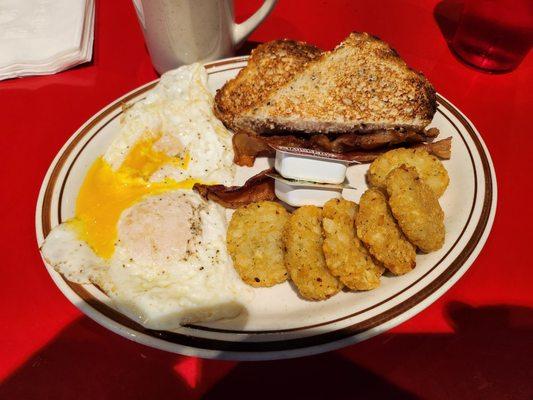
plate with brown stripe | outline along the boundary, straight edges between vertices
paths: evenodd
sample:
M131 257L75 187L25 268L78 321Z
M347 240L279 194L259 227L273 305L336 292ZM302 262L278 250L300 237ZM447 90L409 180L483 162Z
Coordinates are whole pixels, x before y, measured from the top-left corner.
M495 173L489 153L476 127L450 102L438 94L438 109L430 126L439 128L441 137L452 137L452 158L443 162L450 176L449 188L440 200L445 215L446 237L444 246L438 252L417 255L417 268L401 277L384 276L380 288L366 292L343 291L323 302L310 302L299 297L289 282L269 288L255 289L253 301L246 305L246 312L239 318L185 326L172 332L146 329L114 308L113 302L97 286L72 283L45 263L47 269L55 283L65 296L86 315L112 331L137 342L166 351L199 357L242 360L260 360L296 357L324 352L359 342L392 328L421 311L442 295L471 267L487 239L495 216L497 194ZM36 229L38 244L42 243L52 228L73 216L78 189L91 163L102 154L118 132L123 103L132 104L144 98L158 82L154 81L136 89L110 104L87 121L63 146L53 161L43 181L36 209ZM247 57L237 57L205 64L209 87L213 93L247 64ZM369 165L354 165L348 174L358 182L352 195L355 201L366 188L364 175ZM264 169L268 164L268 159L258 159L253 168L238 167L236 183L240 184L248 177Z

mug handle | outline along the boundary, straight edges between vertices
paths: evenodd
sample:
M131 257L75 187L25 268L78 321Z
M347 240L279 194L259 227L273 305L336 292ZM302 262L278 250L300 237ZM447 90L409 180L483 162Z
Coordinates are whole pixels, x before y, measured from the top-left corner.
M137 16L143 30L147 29L146 28L144 14L142 5L141 0L132 0Z
M272 11L278 0L264 0L262 5L252 16L242 23L233 25L233 43L235 47L240 46L246 39Z

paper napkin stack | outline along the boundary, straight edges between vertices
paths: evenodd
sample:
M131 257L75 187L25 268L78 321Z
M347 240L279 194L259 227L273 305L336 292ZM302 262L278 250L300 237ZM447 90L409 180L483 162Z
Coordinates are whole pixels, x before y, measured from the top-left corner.
M94 34L94 0L0 0L0 80L31 75L43 75L52 74L91 60Z

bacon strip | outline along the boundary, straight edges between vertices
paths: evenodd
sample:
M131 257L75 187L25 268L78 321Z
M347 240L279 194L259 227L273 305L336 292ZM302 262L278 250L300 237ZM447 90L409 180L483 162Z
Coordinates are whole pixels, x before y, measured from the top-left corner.
M315 135L303 138L292 135L275 136L261 136L245 132L235 133L233 137L234 161L237 165L246 166L252 166L256 157L273 157L275 153L271 146L299 147L343 154L347 153L354 154L354 157L360 157L365 160L373 154L372 150L378 149L388 150L399 144L403 144L407 147L415 143L422 143L438 135L438 129L432 128L423 133L408 131L383 130L365 134L350 133L331 138L322 134ZM359 159L352 159L352 161L359 161Z
M235 133L232 138L232 142L234 151L234 163L238 165L252 167L256 157L274 157L275 152L262 137L252 134L242 132L240 133Z
M356 134L352 133L340 135L332 140L325 135L315 135L310 138L311 144L318 147L320 150L338 153L342 153L357 150L370 150L385 146L390 146L401 143L417 143L425 141L427 138L422 134L412 131L403 132L395 131L387 131L383 130L367 134Z
M195 184L193 188L204 198L215 202L225 207L234 209L254 202L263 201L271 201L276 200L274 185L274 179L267 175L273 171L273 169L268 169L248 179L243 186L206 185L200 184ZM440 158L449 159L451 154L451 137L439 141L430 143L419 143L411 147L421 147L426 149L432 154ZM371 162L381 154L392 148L387 148L373 151L357 151L340 154L345 161L354 161L362 163L367 163Z
M369 163L375 160L380 155L393 149L402 147L409 148L425 148L430 153L441 159L450 159L451 155L451 137L439 141L427 143L428 142L423 143L411 144L389 147L372 151L356 151L341 154L343 160L362 163Z
M248 179L243 186L206 185L200 184L195 184L193 189L197 191L203 198L214 201L219 204L225 207L234 209L254 202L263 201L270 201L276 199L274 188L274 179L266 175L273 170L268 169Z
M422 147L426 149L429 153L434 155L439 158L447 160L451 158L451 144L452 138L448 137L439 141L428 143L423 143L412 147Z

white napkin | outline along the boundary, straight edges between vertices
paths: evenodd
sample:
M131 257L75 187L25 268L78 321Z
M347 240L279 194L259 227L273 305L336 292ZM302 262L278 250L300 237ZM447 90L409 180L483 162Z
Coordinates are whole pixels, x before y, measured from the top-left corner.
M94 0L0 0L0 80L31 75L40 75L53 74L71 67L91 60L94 34Z

